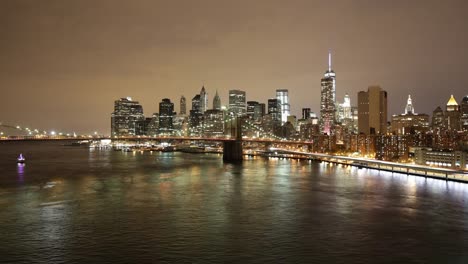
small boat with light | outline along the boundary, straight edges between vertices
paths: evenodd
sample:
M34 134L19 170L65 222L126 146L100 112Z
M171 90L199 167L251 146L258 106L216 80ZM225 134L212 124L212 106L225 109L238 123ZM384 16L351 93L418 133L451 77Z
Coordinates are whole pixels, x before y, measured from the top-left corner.
M26 160L25 159L23 155L21 153L17 159L17 163L21 163L19 164L25 163Z

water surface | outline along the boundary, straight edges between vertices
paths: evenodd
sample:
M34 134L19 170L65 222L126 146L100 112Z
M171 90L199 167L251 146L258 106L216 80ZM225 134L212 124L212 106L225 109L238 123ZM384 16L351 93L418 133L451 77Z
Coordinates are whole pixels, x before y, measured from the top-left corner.
M468 185L394 173L294 160L248 159L242 165L224 164L220 155L212 154L158 153L127 153L63 146L55 142L1 142L0 150L0 262L5 263L290 263L468 263ZM14 162L20 151L28 158L25 166L19 166Z

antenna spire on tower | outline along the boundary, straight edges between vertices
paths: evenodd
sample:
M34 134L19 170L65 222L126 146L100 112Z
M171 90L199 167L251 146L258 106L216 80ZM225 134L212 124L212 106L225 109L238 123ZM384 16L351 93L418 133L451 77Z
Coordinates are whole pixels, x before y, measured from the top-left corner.
M328 70L331 71L331 52L329 49L328 58Z

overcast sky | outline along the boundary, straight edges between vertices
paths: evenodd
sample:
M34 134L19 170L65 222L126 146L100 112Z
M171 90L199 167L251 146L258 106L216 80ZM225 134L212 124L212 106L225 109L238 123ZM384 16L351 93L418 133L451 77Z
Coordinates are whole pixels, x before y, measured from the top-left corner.
M407 1L349 0L337 1L287 0L281 1L269 0L227 1L219 0L157 1L43 0L39 1L1 0L0 5L0 121L42 129L58 129L87 133L95 130L106 133L110 132L110 116L115 99L130 96L142 103L146 116L158 111L158 104L162 98L170 98L175 104L178 112L180 95L187 97L189 109L191 98L205 85L211 103L217 89L223 104L227 104L228 89L239 89L247 91L247 99L263 102L275 96L275 89L289 89L292 114L300 115L301 108L308 107L319 113L320 79L327 68L327 51L332 50L333 68L337 75L337 98L340 103L346 92L350 94L353 106L356 102L357 92L377 83L389 93L389 113L394 114L403 112L407 96L411 93L416 112L430 114L438 106L443 107L453 93L458 102L468 93L468 1Z

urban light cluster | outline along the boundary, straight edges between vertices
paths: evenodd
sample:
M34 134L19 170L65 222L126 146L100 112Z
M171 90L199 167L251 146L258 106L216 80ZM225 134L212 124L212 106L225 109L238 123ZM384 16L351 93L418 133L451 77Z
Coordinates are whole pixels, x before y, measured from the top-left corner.
M223 107L217 90L210 107L206 87L202 87L200 93L195 94L191 100L191 110L188 110L186 97L181 95L178 114L175 110L174 103L168 98L164 98L159 104L159 113L155 113L150 117L144 117L142 105L130 97L117 99L111 118L111 137L132 136L159 136L163 135L191 137L220 138L232 136L233 120L239 117L243 119L242 132L244 138L269 138L275 140L286 140L312 142L311 151L321 153L342 153L391 161L408 162L430 165L440 165L446 167L465 168L467 163L468 96L463 99L460 105L451 96L444 111L438 106L434 111L431 122L428 114L417 114L414 109L413 101L410 95L401 114L394 115L388 121L387 91L378 86L370 86L367 91L360 91L357 95L357 105L352 105L349 95L346 94L342 103L338 103L336 97L336 74L332 68L330 52L328 58L328 67L320 81L320 116L310 111L310 108L302 108L302 116L298 118L290 113L289 91L285 89L277 89L275 97L267 99L266 103L247 100L246 92L238 89L230 90L228 95L229 103ZM452 161L438 161L432 153L451 153Z

